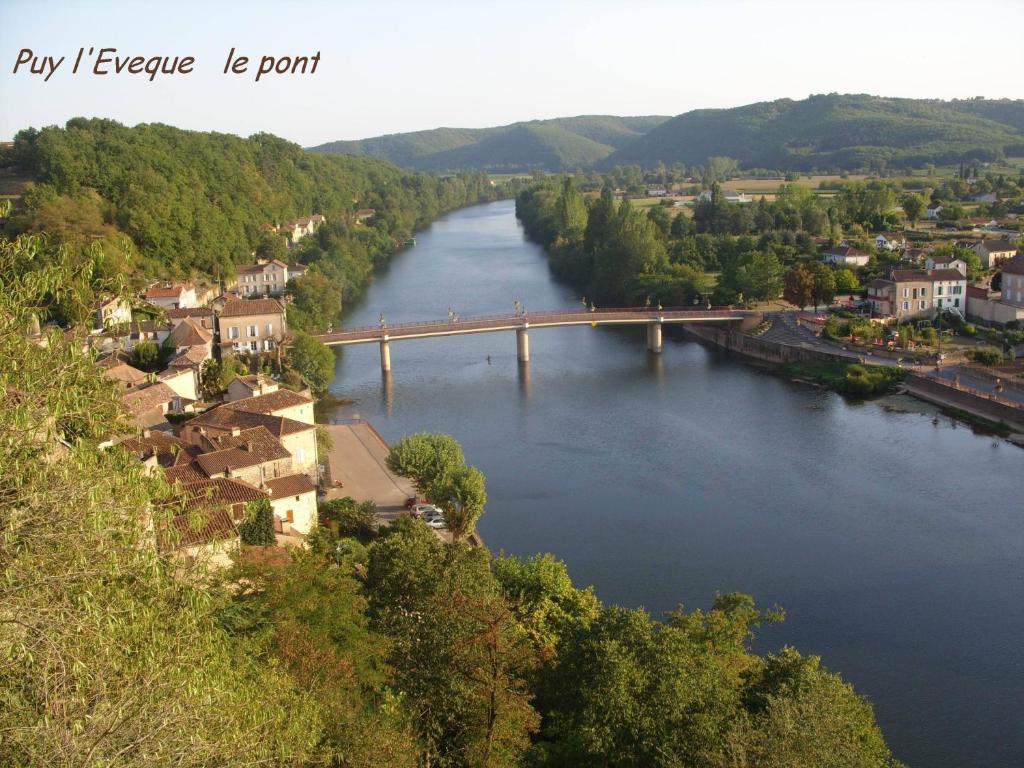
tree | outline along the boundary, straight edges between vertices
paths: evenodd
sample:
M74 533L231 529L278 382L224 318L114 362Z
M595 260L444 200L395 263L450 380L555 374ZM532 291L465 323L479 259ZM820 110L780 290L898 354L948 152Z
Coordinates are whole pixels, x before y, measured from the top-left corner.
M358 502L353 498L347 496L341 499L337 499L321 502L318 507L319 515L331 529L337 528L337 535L344 537L355 537L361 539L368 539L376 533L377 525L377 507L373 501Z
M394 674L394 684L407 704L424 747L423 765L514 767L529 744L529 734L537 728L540 718L531 706L527 676L536 663L531 644L505 600L490 567L489 554L478 548L443 545L431 531L408 518L401 518L370 546L365 588L370 600L371 627L392 639L387 657Z
M861 286L853 271L847 268L840 268L835 270L836 290L840 292L851 292L856 290Z
M800 309L811 303L814 285L814 277L810 271L801 265L797 265L787 272L784 282L783 298Z
M486 503L485 477L477 468L470 466L458 469L447 478L444 488L436 491L431 497L444 510L447 526L455 541L462 540L472 533Z
M286 237L275 232L265 232L261 237L255 248L255 253L258 258L269 261L275 259L287 263L289 258Z
M334 374L335 357L331 349L316 339L304 333L296 333L294 341L289 350L288 359L290 364L301 376L306 383L317 396L323 395L332 381Z
M243 544L254 546L276 546L276 539L272 508L269 498L264 498L257 501L248 502L246 506L246 517L239 527L240 538Z
M133 347L131 359L134 366L146 371L151 371L156 370L159 365L161 355L159 346L155 343L151 341L140 341Z
M927 205L925 199L919 194L911 193L904 196L901 201L901 205L911 226L916 226L920 218L923 214Z
M816 312L819 305L827 305L831 303L835 295L836 289L836 279L833 270L822 262L815 262L810 266L813 277L812 301Z
M425 491L427 487L446 478L466 463L461 447L456 440L449 435L438 433L415 433L402 438L392 446L386 461L389 468L399 474L411 478L421 491Z
M200 385L205 397L214 398L222 394L236 377L247 375L249 371L249 365L236 355L228 355L220 360L208 359L203 364L200 375Z

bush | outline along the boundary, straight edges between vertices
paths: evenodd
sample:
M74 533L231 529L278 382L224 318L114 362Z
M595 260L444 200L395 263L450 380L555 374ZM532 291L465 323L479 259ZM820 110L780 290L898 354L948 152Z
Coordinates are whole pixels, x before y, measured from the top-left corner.
M344 497L319 504L319 512L322 522L340 537L355 537L363 539L372 538L376 533L377 508L373 501L358 502L351 497Z
M960 331L963 335L970 336L974 336L977 334L977 330L976 326L970 323L965 323L960 327Z
M842 391L848 394L862 397L881 394L892 391L897 383L903 379L905 373L902 369L886 366L866 366L858 364L851 364L846 368Z
M971 358L977 363L990 366L1000 364L1003 360L1003 355L1002 351L995 347L989 346L983 346L975 349L971 354Z
M239 527L242 544L256 546L274 546L276 542L272 507L268 497L257 501L249 502L246 507L246 518Z

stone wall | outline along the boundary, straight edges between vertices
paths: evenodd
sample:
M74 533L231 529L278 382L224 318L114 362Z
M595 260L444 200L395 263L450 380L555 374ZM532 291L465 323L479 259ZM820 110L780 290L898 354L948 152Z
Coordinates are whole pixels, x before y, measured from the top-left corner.
M826 361L847 364L855 362L855 358L810 348L787 345L751 336L731 330L709 325L703 326L688 323L684 328L684 333L690 337L710 342L727 350L758 361L777 364Z
M911 373L906 377L904 384L909 394L937 405L956 408L995 422L1001 422L1017 430L1024 430L1024 408L1016 407L1004 402L938 382L932 379Z

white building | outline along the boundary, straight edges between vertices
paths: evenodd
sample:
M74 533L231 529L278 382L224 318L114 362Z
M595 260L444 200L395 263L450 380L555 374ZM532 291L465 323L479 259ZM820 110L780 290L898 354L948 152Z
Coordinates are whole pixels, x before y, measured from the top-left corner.
M827 250L822 254L823 261L838 265L860 267L867 265L870 259L870 255L852 246L839 246Z
M146 290L145 300L151 304L168 309L186 309L198 306L195 288L191 283L165 283L152 285Z
M989 269L996 267L1001 263L1009 260L1015 256L1017 248L1007 240L984 240L973 245L972 249L978 256L983 267Z

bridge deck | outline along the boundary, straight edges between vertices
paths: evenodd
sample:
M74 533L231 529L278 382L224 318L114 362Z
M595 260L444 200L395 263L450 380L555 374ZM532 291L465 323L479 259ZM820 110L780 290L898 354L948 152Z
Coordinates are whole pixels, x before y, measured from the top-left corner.
M469 317L455 320L435 320L380 326L370 326L343 330L317 336L318 340L328 345L349 345L382 341L386 338L390 341L407 339L520 329L526 327L531 329L557 326L617 324L644 324L655 321L666 323L736 321L756 312L729 308L671 309L628 308L599 310L553 311L535 313Z

